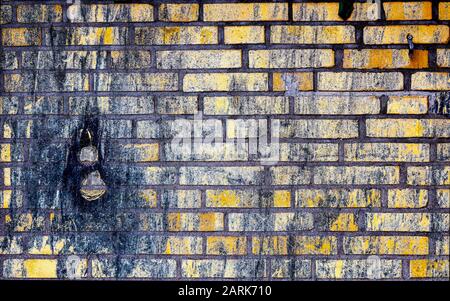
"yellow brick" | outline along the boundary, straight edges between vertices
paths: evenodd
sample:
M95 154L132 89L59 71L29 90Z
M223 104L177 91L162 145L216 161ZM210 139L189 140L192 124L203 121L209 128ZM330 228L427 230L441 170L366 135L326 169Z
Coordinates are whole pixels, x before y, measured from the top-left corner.
M408 232L426 232L430 231L431 227L431 221L430 214L424 213L370 213L366 215L367 227L367 231L385 231Z
M412 74L411 81L411 90L443 90L447 91L450 90L450 73L446 72L417 72Z
M356 237L345 237L343 244L345 254L362 254L367 255L371 254L388 255L428 255L429 249L429 244L428 237L412 236L358 236Z
M352 143L350 144L345 144L344 148L345 160L348 161L357 161L368 162L372 161L385 162L429 162L429 144L397 143Z
M450 49L437 49L437 65L440 67L450 67Z
M381 207L381 191L376 189L364 190L359 189L349 190L344 189L316 190L303 189L296 191L296 207L320 207L343 208L375 207Z
M449 275L449 260L440 260L420 259L415 260L410 260L410 278L444 278L448 279Z
M408 44L407 35L410 34L413 36L413 43L419 44L448 43L449 37L449 27L445 25L391 25L387 26L368 26L364 28L364 44Z
M209 22L210 21L284 21L288 20L288 3L222 3L218 4L204 4L204 20Z
M121 27L77 27L72 29L71 33L67 36L66 44L74 46L81 45L122 45L126 43L127 28Z
M386 2L383 3L386 20L427 20L431 19L431 2ZM293 15L294 21L342 21L342 18L338 15L339 7L339 3L293 3ZM353 4L354 9L347 21L372 21L380 19L378 3L359 3L357 2Z
M273 236L269 237L252 237L252 250L253 254L266 255L329 255L336 254L337 250L337 242L336 237L328 236L324 236L320 237L316 236L297 236L288 240L288 237L284 236Z
M206 253L213 255L246 255L247 243L246 245L247 237L221 236L213 236L211 237L207 237L207 249Z
M365 90L373 91L396 90L403 90L403 77L402 73L396 72L368 72L364 73L358 72L318 72L318 90L323 91L367 91Z
M354 49L344 49L343 68L372 69L384 69L411 68L415 69L426 68L428 67L428 51L424 50L415 50L412 56L409 55L409 50L403 49L364 49L360 50Z
M428 96L423 96L418 95L416 96L389 96L387 110L387 114L426 114L428 111Z
M51 259L28 259L23 262L26 275L26 278L57 278L57 260Z
M241 61L242 59L241 50L194 50L190 51L187 50L183 51L157 51L157 67L161 69L192 69L215 68L237 68L241 67Z
M444 236L436 240L436 255L450 255L450 237L448 236Z
M309 91L313 90L313 72L297 72L295 73L273 73L273 91L289 91L293 92L298 91Z
M192 3L186 4L166 4L164 3L159 6L159 21L180 22L190 22L198 20L199 12L199 4L190 4Z
M274 197L273 195L274 201L274 207L290 207L291 201L291 195L290 191L284 190L276 190L278 191L274 191Z
M428 191L420 189L394 189L388 191L388 208L422 208L427 206L428 200Z
M428 2L387 2L383 3L386 20L432 20L432 3L427 1Z
M337 215L337 217L332 221L330 221L329 228L328 230L333 231L358 231L358 226L355 217L355 215L351 213L341 213Z
M41 32L40 28L2 28L2 46L34 46L41 45Z
M248 192L244 191L236 190L206 190L206 202L208 207L252 207L251 196Z
M330 49L276 49L272 50L249 50L249 64L250 68L307 68L312 67L316 68L323 67L330 67L334 66L334 51Z
M0 144L0 162L11 162L11 144Z
M172 236L167 239L165 250L164 249L164 254L169 255L173 255L188 254L186 255L202 254L202 238L198 237L176 237Z
M450 208L450 189L440 189L442 190L437 190L437 200L439 207L444 208Z
M204 108L203 110L205 115L254 115L258 114L265 115L286 114L289 113L289 101L288 97L280 96L224 96L222 97L204 97Z
M268 87L268 75L265 73L200 73L196 74L185 74L183 81L183 91L188 92L215 91L267 91Z
M358 95L351 93L346 93L342 95L324 95L314 92L308 95L303 95L295 97L294 110L296 114L317 115L355 115L378 114L380 111L380 102L379 97L370 95Z
M442 20L450 20L450 2L440 2L439 5L439 19Z
M223 213L209 213L168 213L168 231L218 231L223 230Z
M355 30L353 26L313 26L273 25L271 28L271 43L280 44L338 44L355 43Z
M217 27L211 26L183 26L179 27L175 26L168 26L164 27L137 27L135 30L135 43L138 45L163 45L186 44L190 44L194 45L199 44L217 44L218 40L218 31Z
M440 119L370 119L366 121L367 133L368 137L402 137L406 138L413 137L428 137L432 138L445 137L450 137L450 120Z
M265 41L264 26L224 26L224 38L225 44L255 44L264 43Z
M155 143L151 143L149 144L128 144L124 145L125 150L126 149L130 149L131 153L132 153L134 158L129 158L136 162L147 162L158 161L159 159L159 144ZM119 160L120 162L120 157Z

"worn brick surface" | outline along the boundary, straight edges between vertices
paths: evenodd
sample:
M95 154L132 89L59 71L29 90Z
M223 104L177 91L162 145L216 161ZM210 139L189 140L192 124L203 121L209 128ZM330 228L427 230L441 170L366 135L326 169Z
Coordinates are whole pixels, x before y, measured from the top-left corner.
M93 1L2 1L0 3L0 279L10 279L293 280L449 280L450 169L450 56L449 39L450 1L381 1L355 1L352 15L345 21L338 15L339 1ZM86 177L96 170L106 187L97 184L94 192L105 190L103 197L89 203L83 196ZM82 129L89 128L93 135L84 156L96 159L92 165L82 158ZM407 42L411 34L413 50Z

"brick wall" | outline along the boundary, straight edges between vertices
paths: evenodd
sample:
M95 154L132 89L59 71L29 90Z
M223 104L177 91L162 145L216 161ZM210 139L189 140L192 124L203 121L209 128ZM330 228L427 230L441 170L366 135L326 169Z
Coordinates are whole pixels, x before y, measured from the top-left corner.
M62 1L1 1L0 106L1 143L0 246L0 278L31 278L268 279L449 279L450 94L449 1L384 2L380 20L376 4L356 2L351 17L345 21L338 16L338 2L314 2L182 1L146 1L130 4L114 4L110 1L82 1L82 7ZM102 198L88 203L79 193L84 177L97 169L107 188ZM90 170L80 165L79 158L81 129L89 129L93 135L93 144L99 151L99 160ZM266 132L278 151L272 160L264 161L264 150L237 149L238 141L260 145ZM214 144L173 144L179 136L216 137L225 142ZM409 50L407 35L412 35L414 50ZM202 112L202 124L198 119L197 111Z

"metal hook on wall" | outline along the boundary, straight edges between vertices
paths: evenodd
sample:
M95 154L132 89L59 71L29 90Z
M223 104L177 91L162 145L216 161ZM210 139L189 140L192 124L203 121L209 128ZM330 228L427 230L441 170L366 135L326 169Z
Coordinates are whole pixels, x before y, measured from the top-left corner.
M413 36L410 34L408 34L407 37L408 43L409 53L410 57L413 53L415 46L413 40Z
M343 20L347 20L351 15L353 11L354 0L340 0L339 3L339 7L338 14Z

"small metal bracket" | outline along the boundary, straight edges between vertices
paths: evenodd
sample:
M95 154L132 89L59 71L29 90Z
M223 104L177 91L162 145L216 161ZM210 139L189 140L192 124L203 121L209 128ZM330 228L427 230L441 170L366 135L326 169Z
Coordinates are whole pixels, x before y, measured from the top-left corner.
M415 46L413 42L413 36L410 34L408 34L407 37L408 43L409 53L410 57L413 53Z

